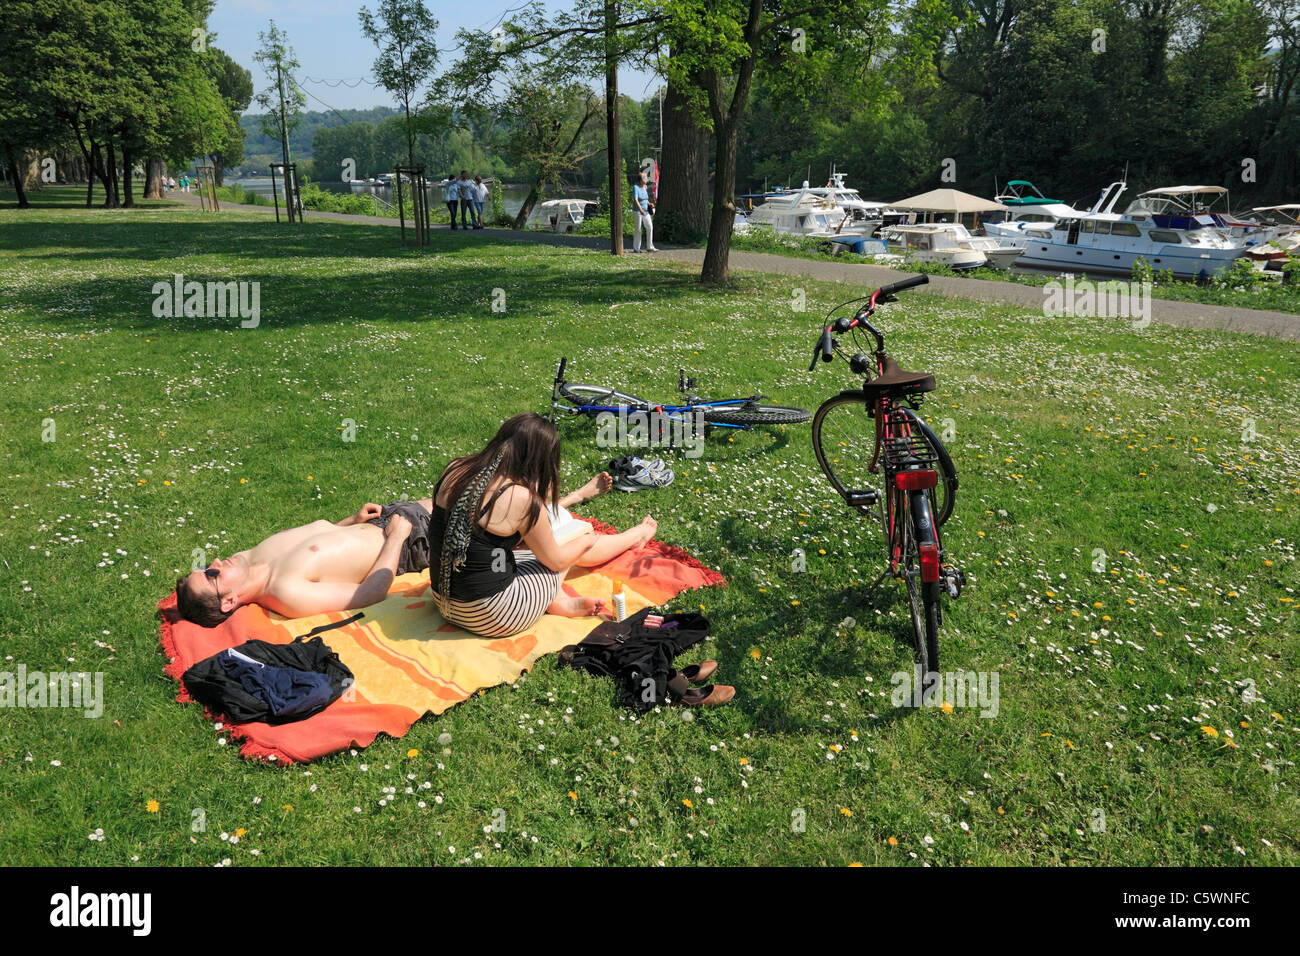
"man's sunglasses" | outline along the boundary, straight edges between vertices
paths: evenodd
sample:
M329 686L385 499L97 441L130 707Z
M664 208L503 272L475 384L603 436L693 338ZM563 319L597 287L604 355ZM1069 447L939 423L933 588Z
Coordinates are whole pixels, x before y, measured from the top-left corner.
M219 588L217 588L217 581L219 577L220 571L214 567L211 567L204 569L204 575L212 582L219 601L222 599Z

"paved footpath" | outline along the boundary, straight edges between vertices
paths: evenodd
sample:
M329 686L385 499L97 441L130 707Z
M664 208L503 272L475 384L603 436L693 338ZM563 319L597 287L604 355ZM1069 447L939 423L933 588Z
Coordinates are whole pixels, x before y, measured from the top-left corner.
M1152 322L1192 328L1213 329L1269 336L1290 341L1300 341L1300 315L1280 312L1153 298L1151 305ZM906 274L888 268L866 264L805 259L732 250L729 260L731 269L801 277L843 283L864 291L904 278ZM926 291L947 296L1015 306L1040 313L1044 305L1044 288L1007 282L931 275ZM602 250L608 250L608 240L602 237L576 236L534 230L484 229L453 232L469 241L480 238ZM701 268L704 255L703 248L661 248L656 254L641 253L646 261L665 260ZM307 210L307 223L323 220L400 227L397 219ZM220 214L236 213L274 217L274 208L223 203ZM198 204L198 195L173 192L167 198ZM452 232L447 226L434 225L438 231Z

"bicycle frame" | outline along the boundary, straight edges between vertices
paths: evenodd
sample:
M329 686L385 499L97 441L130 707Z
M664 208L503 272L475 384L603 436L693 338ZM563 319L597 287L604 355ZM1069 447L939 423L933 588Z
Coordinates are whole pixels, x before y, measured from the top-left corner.
M638 398L639 406L616 406L596 404L588 405L572 405L561 402L560 387L565 384L564 373L568 358L562 358L553 385L550 403L552 422L554 412L561 411L571 414L583 414L593 418L605 412L617 415L631 411L646 413L657 413L667 420L690 424L691 420L684 416L696 409L727 406L758 399L764 396L739 397L712 401L695 400L679 405L654 405ZM713 422L707 424L707 428L726 428L746 431L753 430L753 426ZM683 372L679 372L679 390L684 392L694 385L694 379L686 379ZM618 390L608 389L609 393L614 394Z

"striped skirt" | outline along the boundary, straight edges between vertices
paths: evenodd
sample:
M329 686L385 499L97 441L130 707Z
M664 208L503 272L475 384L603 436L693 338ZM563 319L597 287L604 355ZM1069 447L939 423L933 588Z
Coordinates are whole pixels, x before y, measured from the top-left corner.
M516 570L515 578L503 591L485 598L467 602L453 599L445 616L448 621L473 633L489 637L511 636L522 632L535 625L559 594L564 575L547 569L527 548L514 551Z

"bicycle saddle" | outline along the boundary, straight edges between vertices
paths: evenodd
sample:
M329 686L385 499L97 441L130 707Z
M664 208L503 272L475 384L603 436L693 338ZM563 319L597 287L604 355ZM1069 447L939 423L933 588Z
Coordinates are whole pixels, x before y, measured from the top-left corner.
M883 360L884 370L881 374L863 385L863 391L869 395L916 393L933 391L937 387L933 375L928 373L908 371L900 368L891 357L886 356Z

